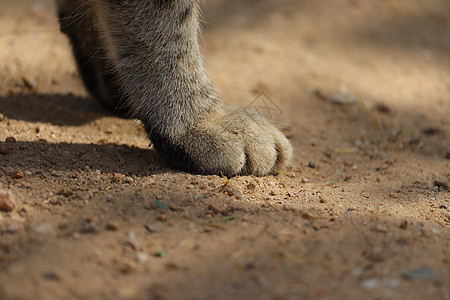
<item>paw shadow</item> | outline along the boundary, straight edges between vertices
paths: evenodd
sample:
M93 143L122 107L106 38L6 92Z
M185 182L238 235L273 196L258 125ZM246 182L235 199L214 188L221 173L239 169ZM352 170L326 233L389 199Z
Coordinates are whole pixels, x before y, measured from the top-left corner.
M108 110L91 98L75 96L70 94L66 95L52 94L27 94L23 95L9 95L0 97L0 113L6 117L12 119L30 122L37 122L50 123L57 126L79 126L90 122L107 115L112 115Z
M163 160L154 149L144 149L125 145L109 144L82 144L60 143L50 143L43 141L35 141L31 142L16 142L9 145L9 153L1 156L0 172L2 170L5 176L9 177L15 172L20 171L25 174L40 175L45 176L49 175L59 177L66 177L81 173L86 174L90 172L94 172L99 171L103 174L109 174L118 173L124 175L132 175L140 177L168 172L168 168Z
M28 171L34 174L46 174L54 172L74 172L96 170L106 174L119 173L124 175L131 174L142 176L158 173L165 168L165 163L155 150L115 144L51 143L43 141L19 141L9 145L9 152L5 155L0 155L0 176L4 173L8 176L11 172L19 170L23 172ZM65 95L28 94L26 95L9 95L0 97L0 112L5 118L4 122L9 119L34 123L38 122L47 123L57 126L80 126L106 116L114 116L111 112L92 98L80 97L69 94Z

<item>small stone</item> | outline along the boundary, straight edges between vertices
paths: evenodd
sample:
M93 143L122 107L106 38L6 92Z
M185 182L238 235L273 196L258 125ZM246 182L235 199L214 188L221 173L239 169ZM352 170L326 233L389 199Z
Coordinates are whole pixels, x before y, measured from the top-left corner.
M164 214L162 214L157 217L158 221L162 222L166 222L168 220L168 216Z
M15 209L16 203L15 199L11 192L7 191L0 190L0 211L4 211L9 212Z
M39 224L32 230L35 232L39 234L48 234L53 232L53 229L51 225L47 223L41 223L43 224Z
M387 226L384 224L376 224L374 228L372 229L375 231L383 233L386 233L388 230Z
M248 215L244 215L241 219L242 222L249 222L250 221L250 217Z
M450 159L450 151L448 151L446 155L446 159Z
M426 266L419 268L408 271L403 273L402 275L404 279L411 280L417 279L420 280L430 280L435 279L438 275L437 271L436 270Z
M446 182L438 180L435 180L434 182L434 186L436 186L443 189L448 189L448 184Z
M238 199L242 199L242 193L239 188L231 184L228 184L224 186L223 185L222 189L225 194L231 197L235 197Z
M179 265L173 262L170 262L166 264L166 268L169 270L179 270L182 268Z
M70 189L68 188L65 188L61 189L58 193L58 194L63 196L66 197L71 197L69 196L73 195L73 191Z
M45 273L44 272L43 277L45 280L58 281L61 279L59 275L55 272L54 271L50 271Z
M302 178L301 181L301 183L310 183L311 181L311 179L307 178Z
M88 222L87 224L84 224L80 231L80 233L85 234L97 234L99 231L98 225L96 223L92 222Z
M308 167L313 169L317 168L317 164L311 161L308 162Z
M344 182L350 181L354 179L355 179L356 176L352 174L352 175L347 176L344 178Z
M380 166L375 169L377 171L385 171L389 169L389 167L387 166Z
M114 173L112 179L113 182L118 183L122 182L124 180L125 176L123 175L118 173Z
M27 78L23 77L22 79L22 83L24 87L30 90L32 90L36 88L38 84L37 80L33 78Z
M220 208L214 205L210 204L208 207L208 211L209 210L215 214L222 214L224 211Z
M340 94L338 93L339 94L334 94L329 97L328 100L333 103L341 105L349 105L354 104L357 102L357 98L353 95L349 94L349 95Z
M423 129L423 133L426 135L431 136L433 136L441 132L441 129L439 128L434 127L431 127Z
M138 263L146 263L149 259L149 255L143 252L138 252L136 255L136 259Z
M366 278L368 279L364 279L361 283L361 287L363 287L365 289L373 289L377 288L380 284L380 281L376 278Z
M402 221L399 227L401 229L406 230L408 226L408 222L405 220L406 221Z
M167 204L167 207L172 211L178 212L186 210L182 207L171 204Z
M18 171L14 171L11 176L14 179L20 179L24 177L24 175L22 171L20 170L16 170Z
M126 243L131 246L134 250L136 250L140 248L140 244L135 235L134 232L130 232L132 231L128 232L127 237Z
M392 193L388 196L393 199L398 199L399 197L397 193Z
M153 233L158 233L163 231L163 226L162 226L159 224L147 224L144 226L148 232Z
M129 264L124 264L126 265L121 266L119 270L120 270L120 272L124 275L128 275L133 273L136 272L136 268L133 266Z
M395 289L399 288L400 286L400 281L394 278L383 278L383 285L390 288Z
M383 103L379 102L380 103L376 103L374 107L378 112L386 114L389 114L391 111L390 107Z
M13 137L8 137L5 139L5 143L10 144L17 142L15 141L17 140Z
M0 143L0 154L5 155L9 153L10 151L9 145L6 143Z
M115 222L110 222L106 224L105 229L111 231L116 231L121 227Z

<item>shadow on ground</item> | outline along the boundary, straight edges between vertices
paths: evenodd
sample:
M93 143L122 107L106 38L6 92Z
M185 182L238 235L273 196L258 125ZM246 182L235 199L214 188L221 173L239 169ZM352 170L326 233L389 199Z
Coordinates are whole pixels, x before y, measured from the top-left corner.
M37 122L50 123L59 126L79 126L88 123L104 116L112 115L93 99L71 95L34 94L19 94L0 97L0 113L11 119L20 120L30 122Z

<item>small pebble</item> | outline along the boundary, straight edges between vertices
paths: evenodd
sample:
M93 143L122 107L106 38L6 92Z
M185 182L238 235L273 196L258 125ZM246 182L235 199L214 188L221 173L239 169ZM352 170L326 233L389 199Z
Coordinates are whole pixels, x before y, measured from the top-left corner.
M211 203L208 207L208 210L212 211L215 214L222 214L224 211L220 208L212 204Z
M435 180L434 183L434 185L440 188L447 189L448 189L448 184L446 182L438 180Z
M335 94L333 94L327 99L331 102L336 104L345 105L349 105L354 104L357 102L357 98L353 95Z
M354 179L355 179L356 176L352 174L353 175L350 175L344 178L344 182L350 181Z
M399 288L400 286L400 281L394 278L384 278L383 281L383 285L390 288L395 289Z
M313 169L317 168L317 164L311 161L309 162L308 163L308 167Z
M160 214L162 215L159 215L157 219L159 220L157 221L166 222L168 220L168 216L164 214Z
M149 259L149 255L143 252L138 252L136 255L136 259L138 263L146 263Z
M310 183L311 181L311 179L307 178L302 178L301 181L301 183Z
M70 197L73 193L74 192L70 189L68 188L65 188L61 189L58 193L58 194L63 196L66 197Z
M5 143L11 144L16 142L16 139L13 137L8 137L5 139Z
M120 272L124 275L128 275L134 273L136 270L137 269L133 266L127 263L125 265L121 266L119 270L120 270Z
M408 222L405 220L406 221L402 221L399 227L404 230L406 230L408 226Z
M233 184L230 184L226 185L222 188L224 193L229 196L232 197L234 196L235 197L238 199L242 199L242 193L238 187L231 185Z
M15 199L11 192L7 191L0 190L0 211L5 211L9 212L15 209L16 203Z
M118 183L122 182L123 179L124 181L125 176L121 174L117 173L114 173L113 176L112 181Z
M51 271L44 273L43 276L44 279L54 281L59 281L61 279L59 275L55 272L54 271Z
M431 127L423 129L423 133L426 135L431 136L435 135L441 132L441 129L439 128L434 127Z
M111 231L116 231L120 228L118 224L115 222L110 222L106 224L105 229Z
M162 226L159 224L146 224L145 226L146 230L150 232L151 233L158 233L163 231L163 226Z
M247 215L246 215L242 217L241 220L243 222L249 222L250 221L250 217Z
M374 228L372 229L375 231L383 233L386 233L388 230L387 226L384 224L376 224Z
M408 271L403 273L402 275L404 279L413 280L413 279L424 280L430 280L435 279L438 275L437 271L435 269L428 267L424 266L424 267L419 268Z
M5 155L9 153L10 151L10 149L7 143L0 143L0 154Z
M53 229L51 225L47 223L43 223L36 225L33 230L35 232L39 234L49 234L53 232Z
M170 262L166 264L166 268L169 270L179 270L182 268L179 265L173 262Z
M382 113L389 114L391 111L390 107L385 104L380 102L380 103L375 104L374 108L378 111Z
M98 225L96 223L92 222L88 222L87 224L84 224L80 230L80 233L85 234L97 234L99 231Z
M364 279L361 283L361 286L365 289L373 289L377 288L380 284L379 280L376 278L366 278L368 279Z
M24 177L24 175L22 171L20 170L16 170L18 171L14 171L11 176L14 179L20 179Z
M130 232L132 231L128 232L127 237L126 243L130 245L134 250L136 250L140 248L140 244L135 235L134 232Z

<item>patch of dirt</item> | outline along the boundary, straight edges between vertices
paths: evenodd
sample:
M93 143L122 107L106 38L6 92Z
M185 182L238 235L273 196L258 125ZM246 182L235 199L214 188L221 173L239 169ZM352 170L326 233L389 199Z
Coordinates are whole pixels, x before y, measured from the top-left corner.
M309 1L305 0L215 0L206 2L203 42L207 68L224 101L237 106L253 106L283 128L297 150L291 167L278 176L225 178L187 174L169 168L151 148L138 122L114 117L88 96L79 80L66 39L59 31L52 1L0 1L0 191L3 210L0 214L0 299L227 299L231 298L286 299L450 299L450 136L450 68L449 3L444 0L386 0L382 1L344 0Z

